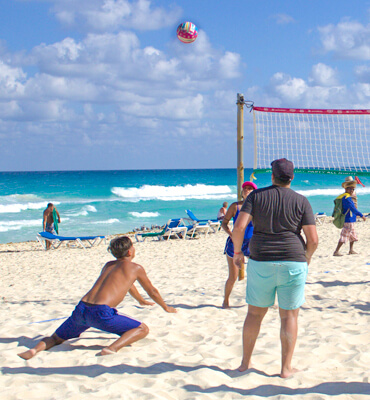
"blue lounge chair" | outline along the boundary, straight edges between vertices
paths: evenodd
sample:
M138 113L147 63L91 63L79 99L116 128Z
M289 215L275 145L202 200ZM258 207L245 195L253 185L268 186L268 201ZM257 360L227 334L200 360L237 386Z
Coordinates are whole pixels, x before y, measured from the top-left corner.
M191 210L185 210L191 221L198 223L198 225L201 225L208 224L210 228L214 233L218 232L221 226L221 222L216 219L210 219L206 220L206 219L201 220L197 218Z
M187 229L182 223L182 219L170 219L167 223L164 228L161 232L157 232L139 233L135 234L136 241L145 241L145 239L149 237L156 238L159 240L164 240L166 237L168 241L171 237L175 237L181 239L185 239L187 231ZM142 240L139 240L140 236Z
M105 236L90 236L66 237L57 235L47 232L39 232L37 235L37 239L42 246L47 250L46 242L49 242L52 248L57 249L64 241L68 246L71 242L82 248L86 249L86 243L88 247L92 247L100 244L104 240L105 243Z

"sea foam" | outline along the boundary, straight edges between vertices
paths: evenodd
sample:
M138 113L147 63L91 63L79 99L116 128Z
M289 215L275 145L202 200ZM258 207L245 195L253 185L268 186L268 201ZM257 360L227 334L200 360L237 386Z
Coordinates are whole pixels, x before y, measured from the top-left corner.
M135 217L139 218L156 217L160 215L158 212L129 212L129 214Z
M234 198L235 196L229 186L225 185L215 186L217 185L211 185L198 184L194 185L174 186L144 185L138 188L130 187L132 188L112 187L111 192L122 199L128 201L153 200L171 201L193 199L217 199Z

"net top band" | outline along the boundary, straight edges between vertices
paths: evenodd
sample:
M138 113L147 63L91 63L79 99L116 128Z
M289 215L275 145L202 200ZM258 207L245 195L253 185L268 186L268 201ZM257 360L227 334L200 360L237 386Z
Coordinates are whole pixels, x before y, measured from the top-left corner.
M331 114L348 115L352 114L363 115L370 115L370 109L355 110L333 109L313 109L291 108L280 108L258 107L253 106L253 110L261 112L280 113L284 113L307 114Z

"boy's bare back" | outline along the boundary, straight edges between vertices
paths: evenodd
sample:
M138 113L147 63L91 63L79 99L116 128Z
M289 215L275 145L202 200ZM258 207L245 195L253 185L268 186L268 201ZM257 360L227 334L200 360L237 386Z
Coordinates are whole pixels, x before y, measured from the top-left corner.
M82 299L82 301L92 304L104 304L115 308L124 298L135 281L143 271L146 276L145 272L141 266L129 260L124 260L109 261L103 268L101 274L91 289Z

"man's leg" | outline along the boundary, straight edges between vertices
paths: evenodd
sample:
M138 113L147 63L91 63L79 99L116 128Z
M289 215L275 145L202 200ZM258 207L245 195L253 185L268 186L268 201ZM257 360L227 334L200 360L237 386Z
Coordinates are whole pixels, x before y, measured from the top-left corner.
M250 305L249 304L247 316L244 323L243 330L243 356L241 364L238 369L241 373L246 370L252 366L251 361L251 357L255 344L257 338L259 333L261 324L264 317L268 310L268 308L263 308Z
M51 337L46 337L41 340L35 347L19 354L17 355L26 360L30 359L36 355L38 353L42 351L47 350L56 345L58 345L64 342L64 340L59 337L58 337L55 332Z
M123 347L127 346L147 336L149 332L149 328L143 323L142 323L136 328L131 329L124 333L114 342L109 346L103 349L98 355L105 355L115 353Z
M299 308L292 310L285 310L279 307L279 311L281 320L281 329L280 334L282 354L282 360L281 377L285 378L289 376L298 371L291 367L291 363L296 342L297 338L298 326L298 318Z
M234 264L233 259L227 255L226 256L228 264L229 273L228 278L225 284L225 289L224 300L222 306L222 308L229 308L229 298L234 285L238 277L238 267Z

